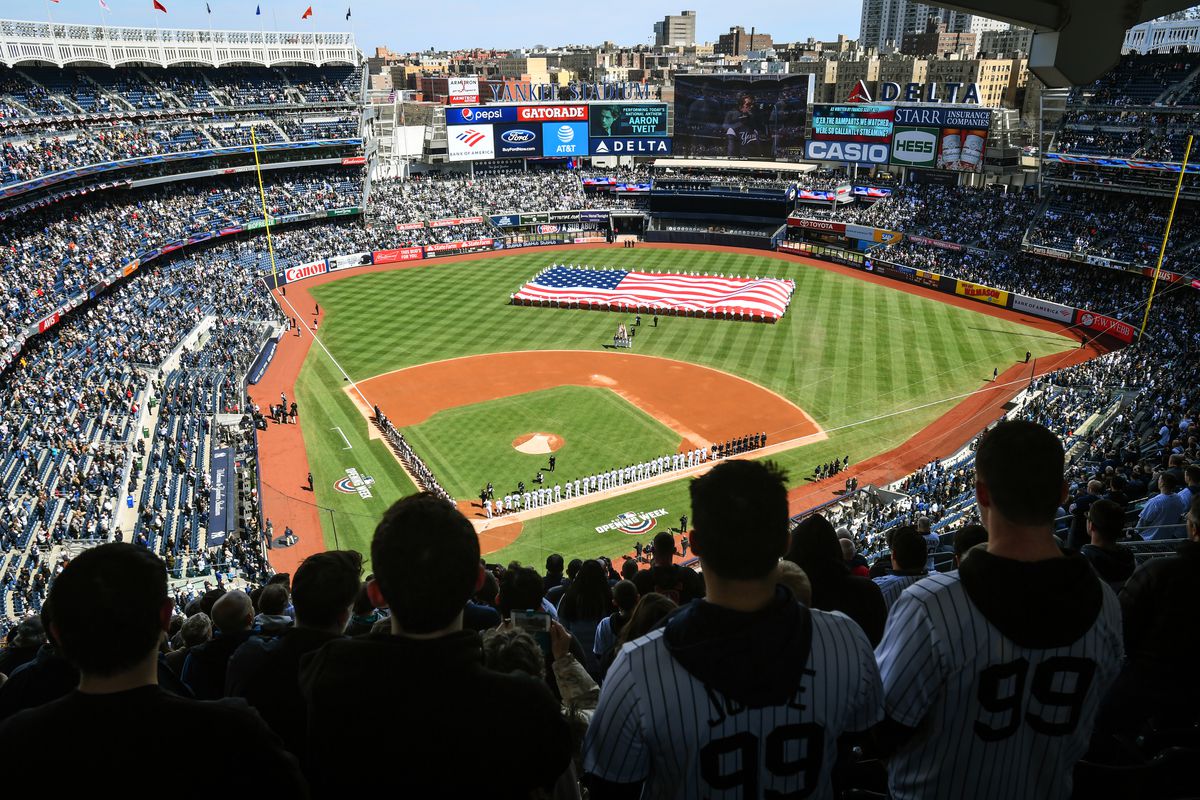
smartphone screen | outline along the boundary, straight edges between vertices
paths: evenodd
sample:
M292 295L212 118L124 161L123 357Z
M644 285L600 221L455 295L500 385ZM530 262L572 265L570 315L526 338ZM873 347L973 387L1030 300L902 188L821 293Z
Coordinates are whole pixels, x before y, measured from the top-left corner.
M529 611L512 610L511 617L514 628L528 632L535 639L545 655L550 653L550 642L549 633L551 618L547 612L528 610Z

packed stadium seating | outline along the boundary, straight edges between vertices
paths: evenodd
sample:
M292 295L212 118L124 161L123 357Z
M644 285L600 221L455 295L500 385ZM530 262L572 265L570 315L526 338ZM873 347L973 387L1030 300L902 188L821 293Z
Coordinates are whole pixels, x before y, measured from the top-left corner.
M89 296L88 291L115 267L190 237L261 221L263 206L252 174L108 190L25 211L0 231L0 351L17 348L18 334L59 308L80 303L18 349L0 384L0 637L15 632L18 620L41 611L53 580L81 547L114 537L138 544L164 558L178 608L192 617L220 591L237 585L258 590L274 578L258 536L265 525L253 491L243 497L245 535L210 539L207 477L215 448L230 447L252 465L262 414L243 393L243 378L267 337L285 323L260 280L266 272L337 254L505 237L489 215L600 208L645 209L645 198L589 189L583 179L604 177L627 183L671 181L679 192L722 186L745 190L830 189L850 182L843 171L822 170L791 180L729 169L656 172L647 167L577 170L498 163L469 175L453 168L404 180L371 180L367 214L282 225L272 231L273 261L263 238L247 231L163 255ZM72 167L138 156L249 144L251 124L259 143L354 139L363 131L355 103L361 92L361 71L349 68L174 68L166 70L22 67L0 71L1 122L0 184L14 184ZM1032 190L907 185L882 176L870 184L894 190L885 200L799 207L796 214L878 227L941 241L947 247L911 239L870 251L875 258L1139 322L1149 285L1142 275L1028 253L1028 244L1140 265L1153 262L1165 220L1165 200L1057 185L1040 197ZM1125 513L1125 548L1140 562L1172 557L1176 541L1142 541L1141 515L1161 471L1200 460L1195 425L1200 416L1200 305L1187 281L1161 287L1145 337L1128 347L1030 381L1005 416L1037 422L1055 433L1067 449L1070 498L1058 512L1057 531L1066 545L1079 521L1078 504L1096 480ZM1198 119L1200 60L1173 55L1126 59L1107 77L1078 91L1055 141L1059 152L1178 159L1183 135ZM937 571L954 569L954 534L981 519L975 500L975 443L884 486L856 487L816 510L851 540L857 555L877 565L887 562L896 531L925 517L940 542L931 553ZM357 167L294 167L262 173L272 219L360 206L369 183ZM660 230L723 232L769 239L778 226L659 219ZM1196 211L1184 205L1167 264L1182 269L1196 252ZM447 496L399 431L381 419L384 434L424 483ZM495 589L522 568L490 566L490 580L473 600L495 615ZM360 634L388 620L386 611L360 599L352 623ZM532 601L551 607L563 594L561 567L548 573ZM112 114L97 122L63 117L82 114ZM618 569L605 563L603 578L615 583Z

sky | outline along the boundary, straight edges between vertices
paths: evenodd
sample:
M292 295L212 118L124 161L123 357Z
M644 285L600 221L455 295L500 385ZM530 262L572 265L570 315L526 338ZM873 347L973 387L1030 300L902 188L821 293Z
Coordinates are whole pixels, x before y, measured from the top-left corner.
M543 3L518 0L411 2L391 0L160 0L168 13L153 10L153 0L105 0L111 11L103 12L97 0L34 0L20 4L15 0L0 0L0 18L152 27L279 30L353 31L359 49L371 55L377 45L401 52L479 47L509 49L538 45L597 44L607 40L626 45L652 43L653 23L686 8L697 11L697 39L715 42L718 35L739 24L772 35L776 41L834 38L839 32L857 37L862 0L739 0L735 4L724 0L606 0L602 3ZM304 22L300 17L311 4L314 17ZM345 18L348 6L353 13L349 22Z

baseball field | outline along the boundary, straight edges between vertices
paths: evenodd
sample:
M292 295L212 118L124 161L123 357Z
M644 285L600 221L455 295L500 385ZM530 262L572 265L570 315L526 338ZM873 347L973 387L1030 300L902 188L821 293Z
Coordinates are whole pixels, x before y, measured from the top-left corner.
M268 516L304 513L319 519L325 546L367 550L380 513L394 500L415 490L394 454L367 419L372 405L379 405L474 521L489 560L540 563L550 551L581 557L625 554L687 513L687 479L673 479L533 512L519 520L483 518L478 491L490 481L499 497L543 473L548 485L751 432L767 433L767 456L789 471L791 486L804 487L817 464L847 456L853 464L892 450L990 382L994 370L1014 372L1028 350L1037 358L1073 348L1075 340L1010 319L904 290L886 281L840 273L800 259L761 256L749 252L641 247L526 251L497 257L423 262L414 268L355 271L289 287L288 298L308 325L320 307L320 327L294 383L304 448L281 466L264 457L262 476ZM777 324L677 317L643 318L631 351L610 349L616 323L633 317L616 313L510 305L509 296L540 269L562 260L570 264L794 279L797 287L787 314ZM314 491L297 475L312 472Z

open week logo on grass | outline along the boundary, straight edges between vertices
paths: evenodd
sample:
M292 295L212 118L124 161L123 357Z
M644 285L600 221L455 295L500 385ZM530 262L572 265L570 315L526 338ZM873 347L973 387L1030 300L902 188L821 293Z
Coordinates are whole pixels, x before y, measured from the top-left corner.
M370 499L372 495L369 487L373 485L375 481L372 477L362 475L354 468L346 468L347 477L337 481L334 485L339 492L350 494L357 494L363 499Z
M612 530L617 530L628 535L642 535L653 529L656 525L656 519L664 516L668 513L664 507L650 512L625 512L608 523L595 528L597 533L603 533Z

